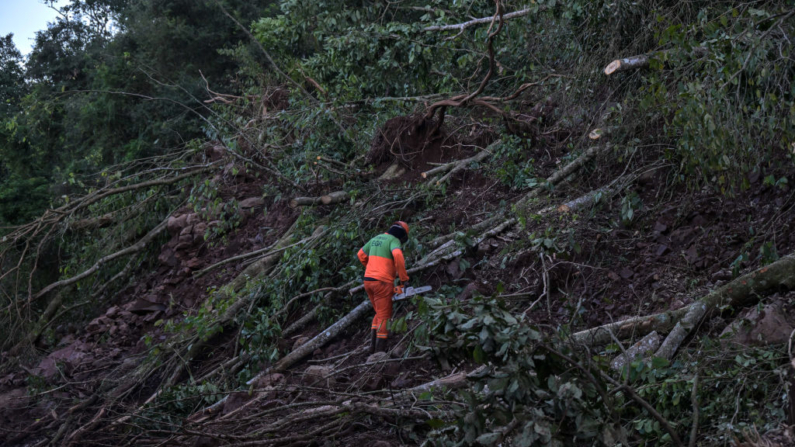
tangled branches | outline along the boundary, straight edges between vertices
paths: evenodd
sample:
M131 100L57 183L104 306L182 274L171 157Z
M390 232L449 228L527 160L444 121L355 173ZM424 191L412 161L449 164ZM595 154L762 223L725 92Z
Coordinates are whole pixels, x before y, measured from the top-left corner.
M215 168L217 163L209 163L176 168L162 167L136 173L113 181L81 197L71 198L60 207L46 210L41 217L27 224L12 228L10 232L3 236L0 246L0 284L7 292L10 298L4 306L3 315L14 315L13 323L9 321L7 327L15 326L22 328L33 314L32 306L36 301L57 290L77 283L99 272L105 265L139 252L165 230L166 222L162 221L134 243L99 257L93 266L80 272L38 287L37 273L42 255L59 235L69 232L101 229L115 224L121 228L129 220L141 215L146 207L158 199L154 194L145 193L146 200L133 201L116 199L179 184ZM37 328L26 335L26 339L37 339L39 331L57 311L62 298L59 294L38 321ZM107 206L118 208L97 217L90 217L97 210ZM136 237L138 231L128 232L122 239L122 244ZM10 338L3 341L9 344Z

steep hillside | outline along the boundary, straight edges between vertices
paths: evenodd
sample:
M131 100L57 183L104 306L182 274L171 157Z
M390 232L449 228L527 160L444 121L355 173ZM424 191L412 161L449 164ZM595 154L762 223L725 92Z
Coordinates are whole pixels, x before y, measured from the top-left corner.
M235 87L203 77L201 96L184 101L202 135L146 157L101 158L96 173L76 173L64 194L32 221L3 229L0 251L0 445L518 445L795 445L791 338L795 330L795 196L788 182L795 174L795 64L791 58L795 6L786 2L497 2L305 3L286 1L265 9L252 26L240 21L257 13L214 1L205 4L245 42L219 53L236 61ZM372 308L364 291L357 250L400 219L412 227L404 248L411 286L431 285L432 291L395 304L387 353L370 354Z

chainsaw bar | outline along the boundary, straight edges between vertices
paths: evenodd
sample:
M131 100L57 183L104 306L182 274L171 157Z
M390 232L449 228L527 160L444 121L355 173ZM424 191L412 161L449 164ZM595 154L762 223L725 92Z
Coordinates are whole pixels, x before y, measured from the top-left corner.
M426 292L432 291L432 286L423 286L421 287L409 287L405 288L403 293L399 294L393 296L393 301L397 301L406 299L406 298Z

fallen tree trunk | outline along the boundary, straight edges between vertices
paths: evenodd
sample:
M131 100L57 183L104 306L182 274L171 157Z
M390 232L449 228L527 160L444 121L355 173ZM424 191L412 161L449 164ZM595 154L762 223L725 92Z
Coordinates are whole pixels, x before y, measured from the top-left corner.
M668 360L672 359L676 351L687 336L698 324L706 315L708 308L707 304L702 299L690 306L687 313L678 321L673 329L668 335L659 348L655 353L655 356L664 358Z
M71 231L79 231L104 228L115 222L117 212L114 211L95 218L91 218L81 219L68 223L68 229Z
M483 365L470 372L463 371L440 378L402 391L395 397L406 394L427 392L435 389L442 388L449 390L457 389L465 386L470 378L484 370L487 366Z
M688 311L676 325L657 351L655 355L671 360L686 337L694 330L703 319L716 314L717 309L727 306L736 307L746 307L754 302L759 298L770 294L782 288L791 289L795 288L795 254L790 254L767 266L756 270L740 277L707 295L689 306Z
M28 333L8 352L12 356L17 356L28 346L34 345L42 333L48 326L52 318L53 318L63 302L63 299L66 292L62 289L55 297L50 300L47 307L33 327L28 330Z
M664 312L647 316L634 317L574 333L571 338L574 343L589 346L596 346L605 345L613 342L613 336L620 340L628 338L632 336L643 336L653 331L662 332L666 333L675 326L676 322L684 316L688 309L688 306L677 310Z
M671 351L675 352L682 340L702 319L713 315L726 306L735 308L746 307L756 302L759 297L767 295L781 289L795 289L795 255L791 254L769 265L746 274L730 282L688 306L675 310L647 316L636 317L578 332L571 336L573 342L590 346L604 345L612 342L614 337L621 339L634 335L643 336L653 331L666 333L672 331L673 338L669 336L657 352L657 356L666 355ZM689 314L688 321L679 322ZM677 325L682 328L674 331Z
M672 51L679 51L679 49L674 50L666 50L642 55L638 55L612 61L604 70L605 75L609 76L615 73L636 69L648 67L652 59L663 56ZM704 47L694 47L691 56L696 57L702 57L707 54L707 49Z

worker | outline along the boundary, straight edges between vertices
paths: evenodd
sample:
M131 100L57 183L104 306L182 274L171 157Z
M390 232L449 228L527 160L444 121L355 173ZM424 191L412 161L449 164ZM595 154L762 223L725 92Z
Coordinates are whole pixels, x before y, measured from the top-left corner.
M406 269L402 246L408 241L409 227L405 222L399 221L393 224L386 233L375 236L358 252L358 258L365 267L364 287L375 311L375 315L371 327L371 340L370 353L387 352L387 341L388 335L387 324L392 315L392 299L395 293L395 279L397 275L402 283L406 283L409 279ZM401 284L397 290L403 289Z

